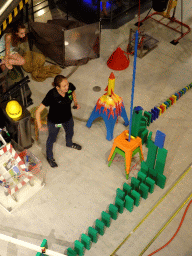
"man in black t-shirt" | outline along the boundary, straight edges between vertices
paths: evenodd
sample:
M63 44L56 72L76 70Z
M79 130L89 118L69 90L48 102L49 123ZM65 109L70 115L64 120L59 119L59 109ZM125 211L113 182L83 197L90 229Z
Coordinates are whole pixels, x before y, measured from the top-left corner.
M69 147L80 150L81 146L77 144L72 142L72 138L74 133L73 128L74 124L71 109L71 104L74 99L74 108L79 109L80 107L77 102L75 93L76 87L72 83L68 83L67 78L61 75L57 75L54 80L53 84L54 88L49 91L46 95L36 112L36 117L38 129L42 131L46 129L42 127L40 118L40 114L45 107L49 107L48 120L47 124L49 133L48 138L46 144L46 149L47 159L51 167L56 167L58 166L53 157L53 144L56 140L59 130L62 125L66 133L66 146Z

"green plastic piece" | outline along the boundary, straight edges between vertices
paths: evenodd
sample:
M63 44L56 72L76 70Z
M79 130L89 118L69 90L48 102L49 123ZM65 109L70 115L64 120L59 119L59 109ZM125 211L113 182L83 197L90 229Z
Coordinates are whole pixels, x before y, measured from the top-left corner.
M46 247L44 248L48 249L48 246L47 241L48 240L44 239L41 244L41 247Z
M85 234L82 234L81 237L81 242L87 250L90 250L91 246L91 238Z
M131 194L131 190L132 190L131 186L126 183L124 183L123 186L123 191L124 191L126 195L130 195Z
M139 181L144 183L146 179L147 175L141 171L139 171L137 177L137 178Z
M88 235L91 239L92 242L97 243L98 239L98 231L91 227L89 227L88 230Z
M147 199L148 198L149 188L148 186L143 183L140 184L139 192L142 198Z
M141 163L141 167L140 171L147 175L148 175L149 168L146 163L147 162L142 161Z
M117 153L124 157L125 159L125 152L117 147L116 147L110 160L108 164L108 166L109 168L116 154Z
M132 122L131 135L135 137L139 136L138 135L138 134L140 127L140 123L142 115L142 110L138 111L133 111Z
M83 256L84 255L85 247L84 246L80 241L76 240L75 239L74 245L74 249L77 253L79 256Z
M152 179L156 182L157 176L157 171L153 169L149 168L148 178L149 177Z
M147 126L148 118L146 116L142 116L141 119L141 120L140 125L141 123L141 122L145 122L145 126Z
M102 216L102 221L105 225L106 227L110 227L111 221L111 217L109 213L102 211L101 218Z
M158 186L163 189L165 186L166 180L166 176L165 176L162 174L158 174L157 177L157 183L156 181L157 186Z
M138 178L132 177L131 180L131 185L132 189L138 191L139 190L140 180L136 179Z
M147 126L149 126L151 124L152 114L146 111L144 111L144 116L147 117Z
M112 219L116 220L117 218L118 209L115 205L111 204L109 206L109 213Z
M124 201L122 200L118 197L116 197L115 204L115 205L118 209L118 212L122 214L124 209Z
M149 145L148 148L148 153L146 163L148 167L154 169L155 162L157 153L157 148L158 148L151 139L148 144Z
M39 252L38 253L37 251L36 256L42 256L43 254Z
M152 193L154 192L155 181L149 177L147 177L146 180L146 184L149 188L149 192Z
M141 134L140 138L142 139L142 145L147 142L148 132L148 131L146 128Z
M172 105L172 101L169 99L167 99L167 101L169 104L170 107Z
M97 230L100 235L104 235L104 229L105 225L104 224L101 220L97 219L96 218L95 227L96 231Z
M75 251L71 248L69 247L67 250L67 255L70 256L76 256L77 255L76 251Z
M152 139L152 132L150 132L147 139L146 147L148 148L149 146L149 141L153 140Z
M125 200L125 192L119 188L117 188L116 192L116 196L123 200Z
M134 201L131 197L127 195L125 198L125 208L130 212L134 211L133 210L134 205Z
M164 148L160 149L162 148L158 148L157 156L156 161L155 169L159 174L163 174L166 160L167 155L168 151Z
M134 200L134 205L139 206L140 202L141 195L136 191L134 190L131 191L131 196Z

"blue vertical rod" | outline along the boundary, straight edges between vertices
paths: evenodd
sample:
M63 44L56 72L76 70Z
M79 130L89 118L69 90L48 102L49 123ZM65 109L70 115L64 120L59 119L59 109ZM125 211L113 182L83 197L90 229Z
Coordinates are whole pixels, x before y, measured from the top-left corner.
M132 87L131 101L130 112L130 117L129 132L129 141L130 143L131 135L132 119L133 106L134 92L135 83L136 69L136 67L137 54L138 38L138 34L139 36L138 29L135 34L135 40L134 55L134 59L133 72Z

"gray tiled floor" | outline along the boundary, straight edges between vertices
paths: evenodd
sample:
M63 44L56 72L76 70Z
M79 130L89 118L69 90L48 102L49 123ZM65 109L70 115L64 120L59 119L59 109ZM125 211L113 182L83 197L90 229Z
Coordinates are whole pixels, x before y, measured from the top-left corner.
M1 233L38 245L46 238L50 249L63 253L69 246L73 247L74 241L79 239L82 233L86 233L89 226L93 226L96 219L100 218L101 212L107 210L110 203L114 203L116 190L126 182L124 170L124 163L120 160L112 163L111 167L107 167L107 159L114 141L107 141L104 121L100 119L94 122L90 129L85 126L98 98L102 96L107 85L109 75L112 71L107 67L106 63L111 54L119 46L126 51L129 30L137 20L135 19L116 30L101 30L101 55L99 59L93 60L85 65L80 67L68 78L77 88L76 92L78 101L81 106L81 110L73 110L75 129L74 141L84 146L81 152L66 148L64 132L60 132L54 148L54 154L59 167L55 169L51 169L45 159L45 149L46 133L41 133L39 143L35 142L30 150L41 159L46 174L46 186L10 215L3 210L0 211L0 229ZM108 255L125 256L138 256L168 220L189 196L191 192L191 169L143 222L139 224L147 214L170 189L192 162L191 151L192 153L191 133L192 115L191 117L192 88L149 127L149 131L153 131L153 140L158 129L166 134L165 147L168 151L167 159L164 173L167 178L166 186L163 190L156 186L154 193L149 195L147 200L142 199L139 207L135 207L132 213L125 210L123 214L119 214L118 219L112 222L110 228L106 229L104 236L100 236L98 242L92 245L91 250L85 252L85 256L104 256ZM135 88L134 106L140 105L147 111L163 102L169 97L192 82L192 33L184 37L176 47L169 42L177 37L176 33L150 20L144 23L145 32L159 40L158 47L142 59L137 59L136 81ZM192 215L192 211L190 207L180 231L171 244L156 255L183 256L192 255L191 236L192 232L190 223ZM114 71L115 77L115 93L123 98L128 117L130 113L130 107L133 65L133 59L131 55L129 67L123 71ZM185 206L143 255L147 255L165 244L175 232L184 212ZM30 85L33 95L34 105L39 105L45 94L51 87L52 78L48 78L45 82L39 83L31 80ZM0 256L35 255L32 251L4 242L0 242ZM184 8L184 20L188 25L192 25L191 12L192 5L190 1L185 1ZM121 117L114 130L114 138L125 129ZM67 76L75 67L69 67L62 70L62 74ZM94 92L93 87L97 85L101 87L101 92ZM123 245L113 254L114 250L124 241ZM131 172L131 177L136 175L138 169ZM179 3L176 17L180 18ZM46 16L40 17L36 21L43 19L46 23ZM146 158L147 150L144 146L144 155ZM129 238L125 242L124 239L130 234Z

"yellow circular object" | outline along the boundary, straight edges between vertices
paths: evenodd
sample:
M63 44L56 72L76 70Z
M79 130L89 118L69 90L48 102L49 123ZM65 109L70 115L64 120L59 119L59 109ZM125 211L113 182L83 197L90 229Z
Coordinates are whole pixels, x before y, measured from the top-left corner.
M22 114L22 108L20 104L15 100L12 100L8 102L6 106L6 112L9 117L13 119L18 119Z

